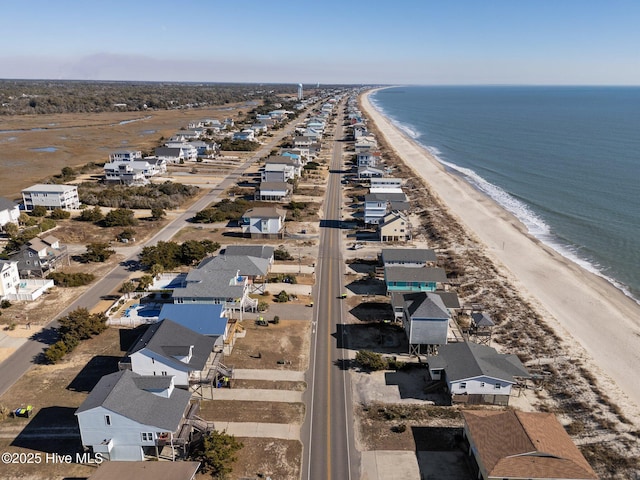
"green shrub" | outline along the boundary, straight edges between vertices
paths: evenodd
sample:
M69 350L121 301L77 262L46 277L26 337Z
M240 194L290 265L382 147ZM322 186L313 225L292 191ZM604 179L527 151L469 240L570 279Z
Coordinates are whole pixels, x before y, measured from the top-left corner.
M285 303L289 301L289 295L286 291L282 290L275 298L274 301L278 303Z
M64 210L60 208L57 208L52 211L51 210L50 217L52 219L58 219L58 220L70 218L71 214L69 211Z
M72 273L56 272L52 272L47 275L47 279L53 279L55 284L62 287L74 287L86 285L90 283L95 279L95 275L88 273Z
M11 307L12 304L11 303L9 300L3 299L5 300L0 301L0 308L5 309Z
M363 370L370 371L375 371L382 370L387 368L387 362L383 358L381 354L374 352L366 350L361 350L356 353L355 361Z

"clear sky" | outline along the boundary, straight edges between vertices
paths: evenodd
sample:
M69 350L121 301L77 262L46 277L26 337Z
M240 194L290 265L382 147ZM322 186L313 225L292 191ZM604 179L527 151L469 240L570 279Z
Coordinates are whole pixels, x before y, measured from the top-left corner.
M31 0L24 2L1 0L0 5L0 78L22 78L223 82L414 84L539 84L640 85L640 0L298 0L81 0Z

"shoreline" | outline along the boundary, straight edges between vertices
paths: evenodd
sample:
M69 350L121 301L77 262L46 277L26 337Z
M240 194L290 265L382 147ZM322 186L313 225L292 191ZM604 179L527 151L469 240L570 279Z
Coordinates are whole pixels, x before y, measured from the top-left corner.
M531 301L547 322L560 332L563 339L576 341L589 355L593 363L606 373L594 372L600 384L625 411L637 419L640 411L640 382L637 382L635 368L640 359L640 305L602 277L585 269L530 234L518 219L492 199L459 176L450 172L423 146L408 136L372 105L368 98L376 89L365 92L361 97L363 110L378 128L388 144L411 170L426 183L433 194L460 223L468 233L472 234L484 248L487 255L526 300ZM620 398L616 393L619 388L627 398Z

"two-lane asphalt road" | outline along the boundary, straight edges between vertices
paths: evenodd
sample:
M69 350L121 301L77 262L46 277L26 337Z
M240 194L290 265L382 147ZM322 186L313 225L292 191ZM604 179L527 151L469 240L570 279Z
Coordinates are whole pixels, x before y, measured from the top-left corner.
M60 313L55 320L48 324L38 338L30 339L8 358L0 363L0 395L7 391L33 364L35 360L55 337L55 333L51 330L57 326L57 319L80 307L91 309L99 302L101 298L109 295L118 290L122 283L130 277L128 266L131 262L136 260L141 249L145 246L154 245L160 241L168 241L181 229L189 224L188 222L196 213L219 199L219 195L229 186L237 181L252 163L265 156L287 135L291 133L295 127L296 118L280 131L276 131L273 138L259 149L246 161L231 173L219 184L210 190L195 202L182 214L167 225L149 240L142 245L124 260ZM302 119L309 110L301 114Z
M344 301L339 297L343 292L343 267L341 231L341 195L342 145L341 141L343 137L342 118L343 106L341 104L338 115L329 178L324 207L325 217L321 222L320 246L317 271L316 298L311 343L311 356L307 379L309 387L306 394L307 413L302 431L304 447L302 478L309 480L326 479L347 480L359 478L359 455L355 448L353 431L354 427L349 376L344 364L346 359L344 349L348 340L342 327L343 307Z

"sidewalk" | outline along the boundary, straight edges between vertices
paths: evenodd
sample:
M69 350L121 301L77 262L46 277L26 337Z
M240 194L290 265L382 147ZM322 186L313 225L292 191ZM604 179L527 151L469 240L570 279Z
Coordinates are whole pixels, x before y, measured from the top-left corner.
M254 401L300 403L303 402L303 392L298 391L286 390L258 389L251 389L219 388L214 390L214 400L224 400Z
M305 372L288 370L264 369L234 369L234 379L253 380L284 381L305 381Z
M273 438L288 440L300 440L301 425L249 422L251 423L233 422L214 422L214 428L218 431L226 431L226 433L239 437L250 437Z

